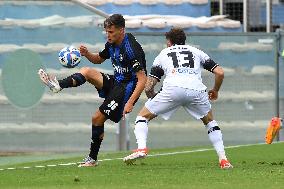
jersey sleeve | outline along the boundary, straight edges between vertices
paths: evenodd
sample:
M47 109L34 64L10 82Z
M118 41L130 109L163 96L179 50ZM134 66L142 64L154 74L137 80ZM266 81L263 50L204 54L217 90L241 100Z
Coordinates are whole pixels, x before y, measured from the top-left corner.
M159 82L164 74L164 71L161 64L160 63L160 55L158 55L155 59L151 69L151 71L149 75L151 77L153 77L156 78Z
M220 66L218 64L214 62L214 59L213 61L210 57L210 59L208 59L204 62L203 67L205 69L211 72L213 72L214 69L218 66Z
M215 61L211 59L207 54L200 50L198 51L200 52L199 55L200 53L201 64L203 67L205 69L211 72L213 72L214 69L218 66L220 66L215 62L213 62Z
M146 63L145 54L143 49L132 34L128 34L128 36L130 39L131 48L126 46L126 47L130 61L131 66L134 72L137 72L141 70L145 71L146 75L147 74L146 67Z
M102 51L99 52L99 56L104 59L109 59L110 57L109 52L108 48L109 50L109 43L107 43L106 42L105 47Z

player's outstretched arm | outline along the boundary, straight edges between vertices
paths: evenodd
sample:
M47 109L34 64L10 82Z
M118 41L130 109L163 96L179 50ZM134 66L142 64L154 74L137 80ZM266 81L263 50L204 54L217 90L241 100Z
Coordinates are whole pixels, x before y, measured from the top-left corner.
M156 85L159 80L153 77L149 76L148 75L147 81L145 87L145 92L147 97L149 98L153 98L156 94L154 90L155 85Z
M208 95L209 93L209 99L212 100L216 100L218 97L218 91L219 91L223 81L224 77L224 73L223 69L219 66L217 66L213 71L213 72L215 75L215 83L213 89L209 90Z
M89 52L89 51L86 46L81 45L79 49L82 56L84 56L91 62L95 64L100 64L106 60L99 56L99 53L93 53Z

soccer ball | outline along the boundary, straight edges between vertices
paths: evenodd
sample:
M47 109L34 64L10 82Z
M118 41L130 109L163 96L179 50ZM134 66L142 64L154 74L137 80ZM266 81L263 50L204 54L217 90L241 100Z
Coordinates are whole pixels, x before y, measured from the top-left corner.
M65 47L61 50L60 51L58 55L59 60L62 66L69 68L73 68L77 66L80 62L81 58L81 55L79 50L73 46L68 46L66 47Z

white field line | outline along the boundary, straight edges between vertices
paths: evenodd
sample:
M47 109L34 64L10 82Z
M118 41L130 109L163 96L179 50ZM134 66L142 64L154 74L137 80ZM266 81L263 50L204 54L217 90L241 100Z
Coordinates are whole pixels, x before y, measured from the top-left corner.
M80 164L82 162L76 162L78 163L71 162L73 163L64 163L48 165L37 165L30 167L16 167L4 168L0 169L0 171L11 170L27 169L38 168L54 167L61 166L68 166ZM151 154L146 157L149 157L166 156L179 154L183 154L201 152L214 150L214 148L203 148L205 149L200 149L185 151L179 151L175 152L163 153ZM225 147L226 149L243 147L250 146L260 145L264 145L266 143L259 143L257 144L251 144L241 145L229 146ZM118 160L122 160L124 158L114 158L110 159L106 159L98 160L99 162L108 161Z

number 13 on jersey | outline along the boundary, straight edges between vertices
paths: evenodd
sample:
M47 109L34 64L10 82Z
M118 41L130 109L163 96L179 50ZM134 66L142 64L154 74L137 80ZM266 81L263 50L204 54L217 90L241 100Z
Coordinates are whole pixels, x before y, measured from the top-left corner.
M185 51L175 52L171 52L167 54L170 58L171 57L173 64L174 68L184 67L193 68L194 68L194 60L193 55L191 51L189 51L183 50Z

